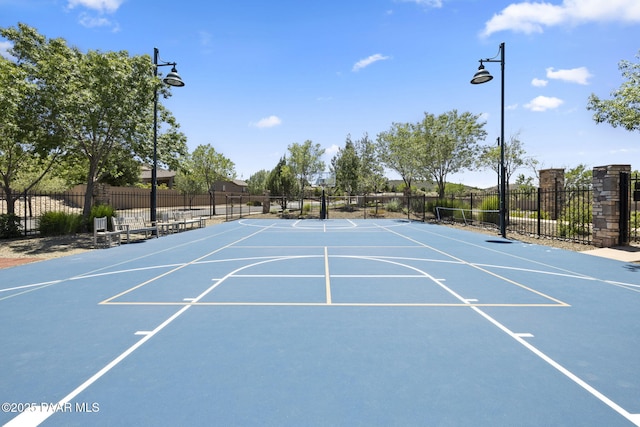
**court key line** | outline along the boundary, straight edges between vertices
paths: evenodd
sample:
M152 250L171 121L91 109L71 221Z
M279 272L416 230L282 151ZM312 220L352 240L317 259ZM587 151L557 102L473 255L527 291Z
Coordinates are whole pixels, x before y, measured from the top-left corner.
M262 278L285 277L325 278L325 302L285 302L195 302L191 299L184 299L180 301L113 301L121 296L141 287L162 276L156 277L108 299L100 303L107 305L136 305L149 306L172 305L199 305L218 306L225 305L266 306L270 305L281 306L285 305L294 306L324 306L328 305L341 306L354 306L399 307L403 306L422 307L467 307L472 305L490 307L565 307L557 302L549 303L480 303L476 300L464 299L450 288L444 285L444 279L437 279L422 269L397 261L402 258L395 257L391 259L375 256L328 255L328 247L324 247L324 255L307 255L279 256L270 258L256 257L260 261L244 265L230 272L223 277L216 279L216 284L207 290L208 294L228 279L232 277ZM343 278L427 278L463 303L358 303L337 303L333 300L331 292L331 276ZM376 275L348 274L331 275L329 268L329 258L345 258L360 259L393 264L414 271L416 274ZM324 258L324 275L318 274L239 274L244 270L268 263L310 258ZM245 258L246 262L252 258Z
M550 296L510 279L485 269L481 267L477 264L471 263L453 255L428 245L424 243L383 226L379 227L383 229L415 243L421 246L436 252L453 259L463 264L471 267L490 275L534 293L542 297L553 301L562 306L568 307L571 305L556 298Z

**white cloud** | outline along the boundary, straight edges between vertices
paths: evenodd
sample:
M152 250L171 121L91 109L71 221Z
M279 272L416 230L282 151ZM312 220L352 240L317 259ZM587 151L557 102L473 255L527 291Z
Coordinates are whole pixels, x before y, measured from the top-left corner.
M325 156L331 157L336 154L337 154L340 149L340 148L338 145L334 144L332 144L329 148L325 149Z
M535 78L534 78L531 83L533 87L543 87L547 86L548 82L549 81L541 79Z
M562 105L564 101L558 98L554 97L538 96L532 100L527 104L524 105L524 107L532 111L539 112L543 112L549 109L553 109L557 108Z
M100 27L107 27L112 26L112 22L108 19L103 17L95 17L84 13L80 15L80 24L85 27L89 28Z
M540 2L524 2L511 4L490 19L485 25L482 35L487 36L497 32L510 30L527 34L543 32L545 28L560 25L575 25L590 22L640 22L640 2L636 0L563 0L562 5Z
M592 76L586 67L582 67L571 69L560 70L554 71L553 67L551 67L546 69L547 75L546 73L547 78L551 79L555 79L562 80L568 82L575 83L583 85L588 85L588 79Z
M250 126L253 126L259 128L269 128L277 126L281 124L282 120L278 117L274 115L271 115L271 116L264 118L260 120L256 123L251 123Z
M402 2L408 2L427 7L436 8L441 8L443 3L442 0L397 0L395 1Z
M198 34L201 46L207 47L211 45L212 43L213 38L211 33L203 30L202 30L198 32Z
M1 56L7 59L11 60L15 59L8 52L8 50L12 48L13 46L11 42L5 41L0 41L0 56Z
M68 7L72 9L78 6L83 6L83 7L101 12L113 13L120 7L124 0L68 0Z
M387 60L391 58L387 56L383 56L382 54L375 54L359 61L353 66L352 71L356 72L374 63L383 60Z

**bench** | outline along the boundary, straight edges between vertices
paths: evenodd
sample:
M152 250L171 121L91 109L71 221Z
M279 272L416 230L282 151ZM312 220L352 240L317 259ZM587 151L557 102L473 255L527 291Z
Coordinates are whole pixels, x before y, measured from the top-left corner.
M202 217L193 217L189 212L164 212L160 214L160 222L157 224L160 229L167 233L177 231L186 230L188 225L192 228L196 227L194 226L203 227L206 225L206 218Z
M99 218L94 218L93 231L93 239L94 247L98 248L98 240L101 238L104 242L104 247L111 247L112 240L120 246L121 240L121 231L117 230L111 231L108 230L108 224L107 217L103 217Z
M187 224L192 228L197 225L200 229L206 225L206 218L202 217L194 217L191 213L185 212L174 212L174 220L182 225L183 229L187 230L186 229Z
M150 235L158 237L158 228L156 225L148 224L143 217L118 217L113 219L114 226L115 230L126 234L126 242L129 243L131 234L144 234L146 239Z

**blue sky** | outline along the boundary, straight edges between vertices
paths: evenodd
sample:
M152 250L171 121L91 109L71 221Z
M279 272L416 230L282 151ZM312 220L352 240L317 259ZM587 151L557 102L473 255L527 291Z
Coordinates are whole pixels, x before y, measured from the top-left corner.
M259 169L272 169L291 143L311 140L326 149L326 164L349 135L354 139L388 130L393 122L418 122L425 112L438 114L455 109L484 115L488 137L484 144L494 144L500 129L500 64L485 64L495 80L483 85L469 84L481 60L498 54L500 42L505 42L505 137L518 133L528 154L538 160L542 168L630 164L640 170L640 135L604 124L596 125L585 105L591 92L605 98L623 82L617 64L622 59L635 61L640 48L640 2L636 0L552 0L540 2L489 0L241 0L189 2L155 0L0 0L0 27L27 23L49 38L61 37L82 50L126 50L132 55L151 54L156 46L163 61L174 61L187 86L173 89L173 97L164 102L181 124L191 150L201 144L209 144L234 162L238 176L246 179ZM450 175L448 181L483 187L495 185L496 174L488 170ZM8 46L0 39L0 53ZM515 173L533 174L527 169Z

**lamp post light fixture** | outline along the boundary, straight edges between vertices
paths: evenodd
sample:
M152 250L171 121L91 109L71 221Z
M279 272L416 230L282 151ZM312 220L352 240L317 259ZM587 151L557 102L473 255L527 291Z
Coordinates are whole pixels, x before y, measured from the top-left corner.
M153 137L153 161L151 183L151 206L150 219L152 223L156 223L157 218L157 144L158 122L158 87L156 86L154 90L154 104ZM154 48L153 67L154 65L154 77L158 77L158 68L164 66L172 66L171 71L164 77L162 81L169 86L180 87L186 85L177 72L175 62L159 62L159 52L158 48Z
M505 44L503 41L499 47L498 55L492 58L484 59L479 59L480 65L470 84L479 84L486 83L494 78L484 67L483 62L499 62L501 66L501 108L500 147L499 182L499 221L500 233L503 238L506 238L506 185L504 153L505 140L504 135L505 92ZM499 56L499 59L495 59Z

